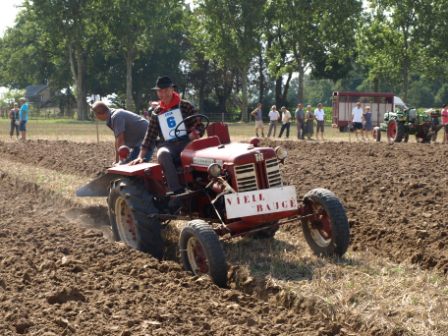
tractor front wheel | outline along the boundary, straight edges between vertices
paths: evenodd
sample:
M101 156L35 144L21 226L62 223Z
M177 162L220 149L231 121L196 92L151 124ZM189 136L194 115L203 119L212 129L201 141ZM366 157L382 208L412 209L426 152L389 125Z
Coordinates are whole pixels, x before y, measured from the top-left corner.
M224 252L217 234L209 224L202 220L194 220L189 222L181 231L179 243L180 255L182 263L185 269L196 275L203 275L208 274L214 283L220 287L227 287L227 266Z
M128 178L123 178L112 182L108 199L109 217L112 228L114 239L117 241L122 241L129 246L138 250L149 253L160 260L163 255L163 243L161 235L161 225L158 217L151 217L151 215L156 215L158 211L153 202L151 194L145 190L141 184Z
M308 244L315 254L325 256L342 256L346 251L348 247L350 237L348 221L344 207L334 193L326 189L321 188L317 188L308 192L304 197L305 215L307 215L302 221L303 232Z

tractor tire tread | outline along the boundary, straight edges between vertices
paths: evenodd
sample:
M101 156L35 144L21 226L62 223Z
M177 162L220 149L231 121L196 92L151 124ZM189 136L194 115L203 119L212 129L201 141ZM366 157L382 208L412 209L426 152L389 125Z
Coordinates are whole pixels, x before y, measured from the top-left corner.
M158 209L154 205L152 196L136 182L128 178L123 178L112 183L108 199L109 213L114 239L119 241L120 239L118 231L114 222L115 214L113 213L114 205L114 194L122 195L126 198L133 215L137 228L139 234L139 238L137 244L140 251L151 254L158 259L163 258L163 241L161 235L161 224L158 218L152 218L148 215L158 213Z
M199 240L205 251L209 265L209 275L215 284L221 287L227 287L227 264L222 246L216 233L210 225L202 220L198 219L188 222L182 231L179 242L179 246L181 253L181 259L185 269L188 271L192 272L192 269L189 263L188 258L186 255L185 248L188 240L191 236L195 236Z
M304 195L304 203L308 199L314 200L315 199L319 199L327 212L331 216L332 224L332 239L334 242L334 246L327 251L321 251L321 254L342 256L347 250L350 240L348 219L344 207L334 193L327 189L321 188L315 188Z

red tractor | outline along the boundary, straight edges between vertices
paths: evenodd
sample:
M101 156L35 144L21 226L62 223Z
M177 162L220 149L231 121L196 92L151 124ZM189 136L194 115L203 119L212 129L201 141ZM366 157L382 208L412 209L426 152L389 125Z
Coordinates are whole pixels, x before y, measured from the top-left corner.
M179 246L180 257L185 269L197 275L208 274L218 286L225 287L227 283L227 266L220 238L247 236L262 238L273 238L280 225L300 220L306 240L315 254L325 256L342 256L349 246L349 226L344 207L339 200L331 191L321 188L310 190L298 203L295 187L287 185L283 180L279 165L284 163L288 152L282 147L259 147L259 140L255 138L249 143L235 143L230 141L227 125L220 123L209 123L205 116L199 115L207 124L207 136L190 142L181 154L178 164L179 179L186 188L185 194L169 195L161 165L154 163L142 163L134 166L120 165L107 169L106 175L77 190L77 196L107 196L110 221L114 237L132 247L151 254L160 259L163 253L163 241L161 237L161 228L164 223L176 219L189 220L180 233ZM169 206L175 198L179 206L176 210Z

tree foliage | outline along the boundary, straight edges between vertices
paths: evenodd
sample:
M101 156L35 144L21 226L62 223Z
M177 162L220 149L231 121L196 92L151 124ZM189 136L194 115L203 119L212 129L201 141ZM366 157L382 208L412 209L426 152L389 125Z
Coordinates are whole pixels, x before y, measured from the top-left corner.
M329 90L393 91L415 105L445 104L448 96L444 80L448 72L446 52L448 48L448 7L445 0L372 0L368 2L356 0L319 1L315 0L197 0L186 4L181 0L36 0L26 0L13 28L8 29L0 41L0 85L22 89L28 85L47 83L53 92L74 92L77 102L77 117L84 120L88 115L87 97L93 94L103 96L115 93L128 109L140 111L154 95L151 89L157 77L163 75L171 76L184 96L198 105L204 113L240 114L243 121L248 119L248 106L262 100L265 104L290 105L300 101L306 102L326 101ZM370 8L361 9L367 2Z

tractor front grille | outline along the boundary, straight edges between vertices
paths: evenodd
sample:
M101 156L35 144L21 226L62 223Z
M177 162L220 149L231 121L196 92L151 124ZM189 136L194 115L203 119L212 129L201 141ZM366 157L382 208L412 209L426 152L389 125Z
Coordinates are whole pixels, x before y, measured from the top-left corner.
M278 162L279 161L275 158L267 160L266 161L266 170L268 183L269 187L278 187L283 185L280 171Z
M258 162L257 165L263 165L260 167L258 167L258 172L263 171L265 166L266 178L261 177L257 180L257 173L256 164L254 163L236 166L235 169L235 177L236 181L235 186L238 192L250 191L257 190L261 188L266 188L278 187L283 186L283 184L278 162L279 161L275 158L269 159L263 162ZM267 186L260 187L258 181L267 181ZM259 169L263 167L262 171Z
M235 168L235 174L237 190L240 192L258 190L258 185L256 175L255 164L248 164L237 166Z

